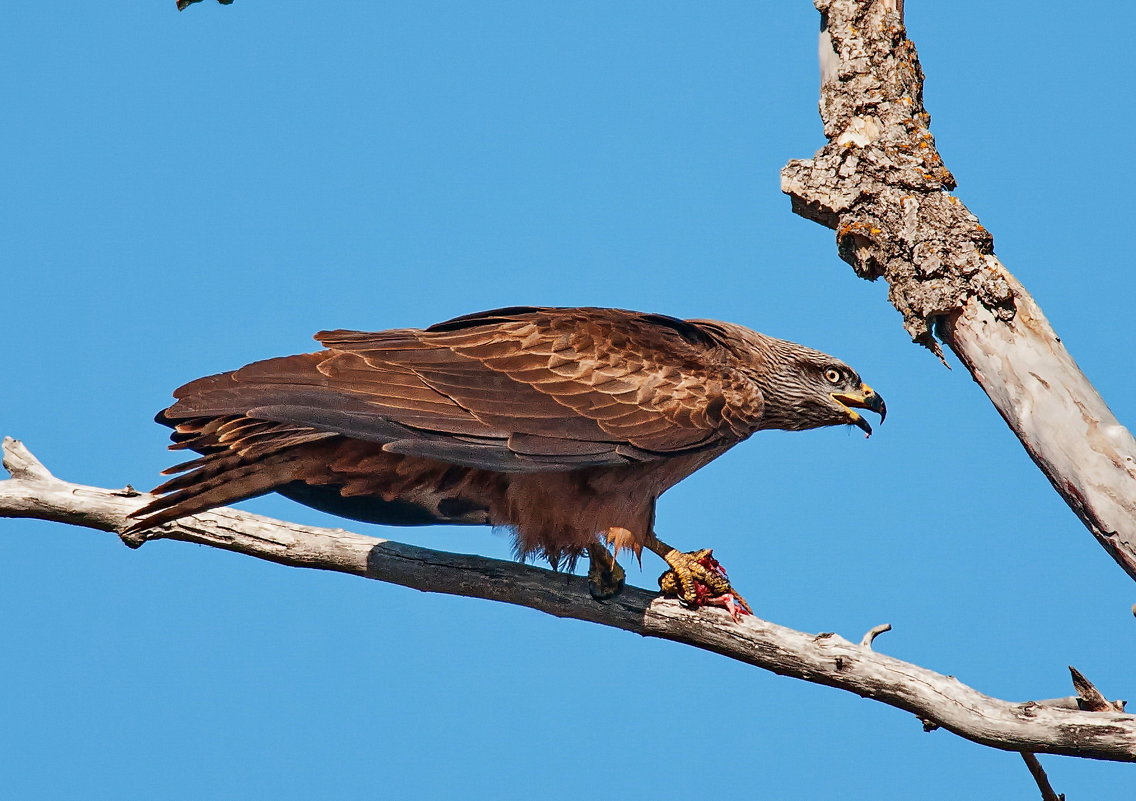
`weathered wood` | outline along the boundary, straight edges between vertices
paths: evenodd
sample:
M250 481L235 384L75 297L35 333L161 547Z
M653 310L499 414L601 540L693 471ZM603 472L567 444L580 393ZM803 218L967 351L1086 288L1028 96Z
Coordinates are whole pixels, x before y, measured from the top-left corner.
M1112 701L1106 698L1100 690L1079 671L1075 667L1069 666L1073 686L1077 693L1075 700L1078 708L1091 711L1125 711L1126 701Z
M864 278L887 280L890 298L913 338L942 356L936 334L957 354L1052 484L1115 561L1136 580L1136 439L1114 416L1075 363L1031 296L993 254L993 237L951 192L956 182L938 154L922 100L923 76L913 42L907 39L899 0L814 0L822 15L820 109L828 144L811 159L792 161L782 171L782 190L790 195L795 212L835 229L839 254Z
M1035 302L1019 283L991 257L1014 294L1016 313L1011 320L1001 321L979 302L969 301L960 313L946 319L940 328L946 341L982 387L1043 473L1108 553L1136 579L1136 442L1127 428L1121 425L1073 360Z
M133 548L153 539L172 539L216 547L284 564L347 573L426 591L481 598L529 607L555 616L583 620L705 649L779 674L838 688L897 707L968 739L1004 750L1061 754L1119 761L1136 761L1136 717L1111 709L1093 712L1079 709L1071 702L1010 702L989 697L952 678L880 653L832 633L808 634L750 616L736 624L725 611L710 608L695 612L640 588L629 587L612 602L601 604L590 599L585 578L494 559L440 552L334 529L300 526L226 508L186 518L123 540ZM14 477L0 482L0 517L31 517L113 532L125 527L128 515L150 498L131 489L111 490L67 483L51 475L18 441L4 439L4 464Z

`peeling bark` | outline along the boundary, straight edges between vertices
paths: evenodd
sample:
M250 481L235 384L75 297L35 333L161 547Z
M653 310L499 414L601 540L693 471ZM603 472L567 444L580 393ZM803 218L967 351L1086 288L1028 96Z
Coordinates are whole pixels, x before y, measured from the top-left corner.
M782 170L782 189L791 196L793 211L835 230L838 253L862 278L887 280L891 299L913 339L942 357L936 334L957 354L1052 484L1115 561L1136 580L1136 444L1074 362L1031 296L994 255L992 235L952 192L956 182L937 152L922 99L923 75L913 43L907 38L899 0L814 0L822 15L820 111L828 144L810 159L792 161Z
M1050 753L1118 761L1136 761L1136 715L1125 714L1117 702L1107 702L1082 676L1078 697L1017 703L991 698L955 679L874 651L870 643L887 628L876 626L857 644L832 633L808 634L749 616L736 624L727 612L715 608L692 611L646 590L629 587L613 601L601 604L589 598L586 578L495 559L439 552L335 529L300 526L226 508L189 517L122 540L135 549L153 539L171 539L211 546L291 566L337 571L426 591L480 598L529 607L555 616L583 620L701 648L779 674L845 690L914 713L928 730L941 727L973 741L1008 751ZM128 515L151 498L132 489L110 490L73 484L55 478L18 441L4 439L4 464L13 477L0 483L0 516L43 519L107 531L124 529Z

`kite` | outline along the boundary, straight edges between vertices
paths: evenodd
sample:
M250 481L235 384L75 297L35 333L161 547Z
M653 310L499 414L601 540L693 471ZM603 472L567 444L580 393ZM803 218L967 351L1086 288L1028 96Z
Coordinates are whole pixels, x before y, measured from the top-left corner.
M510 307L463 316L422 329L321 332L315 336L325 350L266 360L190 382L173 393L177 401L155 418L173 429L171 449L190 449L201 456L164 471L173 477L154 490L159 496L135 513L129 531L137 532L192 514L274 491L303 504L355 520L390 525L462 524L501 527L513 531L517 556L546 558L555 567L589 556L589 592L604 601L622 590L626 575L614 558L622 551L652 550L669 565L659 587L691 607L713 604L749 611L708 549L684 553L659 540L655 532L655 502L663 492L759 430L851 425L872 433L859 408L886 415L885 403L849 366L831 356L730 323L603 308Z

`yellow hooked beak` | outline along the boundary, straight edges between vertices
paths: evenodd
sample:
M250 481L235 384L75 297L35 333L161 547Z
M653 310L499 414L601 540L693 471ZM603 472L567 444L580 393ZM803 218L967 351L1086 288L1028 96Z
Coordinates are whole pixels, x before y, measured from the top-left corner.
M886 416L886 406L881 396L866 384L861 384L859 392L851 393L831 393L831 397L846 409L849 417L848 423L856 426L865 432L868 437L872 434L872 428L864 418L852 408L864 408L879 414L881 424Z

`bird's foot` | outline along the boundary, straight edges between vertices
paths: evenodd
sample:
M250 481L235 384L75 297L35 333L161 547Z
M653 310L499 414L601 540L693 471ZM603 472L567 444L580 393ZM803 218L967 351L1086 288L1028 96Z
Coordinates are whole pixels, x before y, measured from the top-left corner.
M591 596L597 601L605 601L617 596L625 587L625 572L608 550L597 543L588 549L589 557L588 585Z
M726 609L736 622L744 615L753 615L749 605L730 585L726 572L712 554L711 548L686 553L671 549L664 557L671 569L660 575L659 584L664 596L676 597L686 606L693 608L704 606L720 606Z

